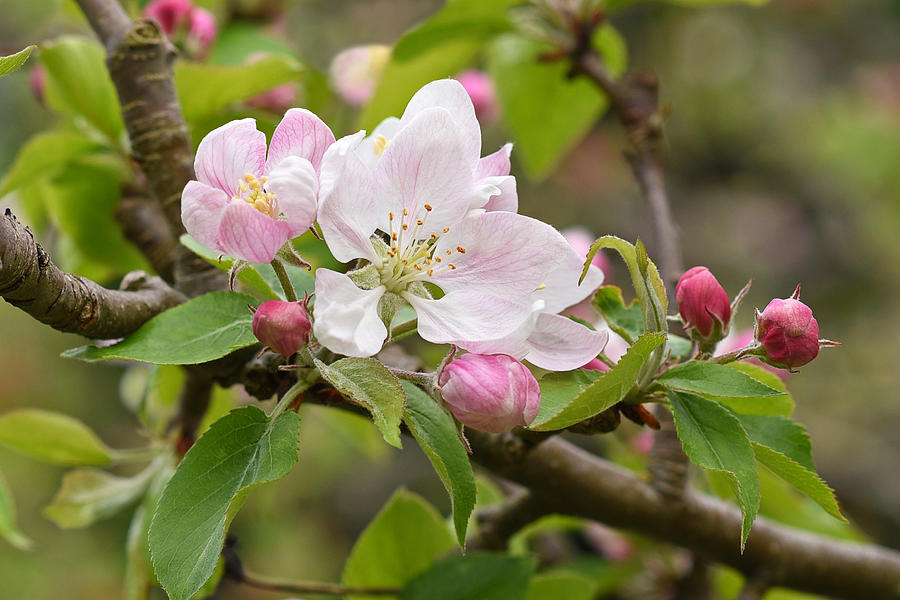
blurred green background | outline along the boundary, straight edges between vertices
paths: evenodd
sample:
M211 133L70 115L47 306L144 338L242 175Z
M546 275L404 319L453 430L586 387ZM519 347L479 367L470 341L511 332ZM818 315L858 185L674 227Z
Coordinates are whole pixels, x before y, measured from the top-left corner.
M900 317L900 13L900 3L890 0L775 0L759 8L741 4L696 8L646 2L618 13L611 20L627 42L630 70L652 72L660 77L662 101L672 107L665 126L667 182L688 266L706 264L732 295L751 277L755 281L736 325L750 327L753 307L790 294L798 282L803 283L802 299L814 309L823 337L842 341L842 349L827 351L788 382L797 403L796 419L808 427L820 473L833 486L852 521L872 539L900 549ZM386 447L366 423L310 409L303 426L300 463L287 478L256 492L233 527L243 559L258 572L321 579L337 578L354 538L398 485L420 492L446 513L449 506L437 479L414 444L401 453ZM21 527L36 543L32 552L18 552L0 540L0 598L120 598L129 511L84 530L61 530L41 517L41 509L53 498L62 471L0 448L0 466L14 493ZM121 366L89 366L60 358L58 353L83 341L47 329L4 302L0 306L0 413L26 406L58 410L86 421L113 447L138 446L137 420L120 399ZM578 224L594 233L643 238L652 253L656 246L649 214L622 156L623 134L617 122L608 115L567 155L556 171L540 182L525 178L513 151L513 174L518 175L520 211L564 228ZM321 72L337 52L352 44L395 42L406 29L440 8L436 0L307 1L237 0L212 3L226 28L278 21L264 31ZM72 3L53 0L0 0L0 56L63 33L87 31ZM27 138L46 127L53 115L35 101L28 86L35 59L0 84L0 174L6 170ZM638 430L628 422L610 439L590 442L614 456ZM485 131L485 150L491 152L510 136L501 119ZM351 110L330 108L332 125L349 133L357 117ZM227 583L218 598L276 598L282 595L236 589ZM769 515L789 521L801 518L774 505ZM624 269L617 269L613 282L625 284ZM824 521L814 510L805 526Z

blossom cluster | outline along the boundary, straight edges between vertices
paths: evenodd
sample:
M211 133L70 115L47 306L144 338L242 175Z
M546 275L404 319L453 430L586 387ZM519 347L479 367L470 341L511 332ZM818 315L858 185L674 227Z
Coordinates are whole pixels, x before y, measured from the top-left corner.
M584 259L554 227L518 213L517 181L510 174L511 143L483 157L481 130L471 98L460 82L450 79L429 83L415 94L401 116L387 118L368 135L363 131L338 139L324 122L307 109L288 109L268 143L252 119L235 120L209 133L198 146L195 163L196 181L189 182L182 195L182 218L188 233L207 247L252 263L272 262L283 246L307 230L315 227L336 260L353 265L347 273L320 267L315 273L315 291L312 306L312 331L315 341L336 354L357 357L375 356L390 337L391 325L399 309L408 304L416 313L418 334L429 342L454 345L473 354L507 357L490 363L510 372L521 372L508 363L524 360L547 370L573 370L593 360L605 346L607 335L559 313L587 298L603 281L603 271L593 264L580 283ZM536 414L534 400L528 399L511 422ZM533 397L537 385L517 377L510 381ZM483 384L498 398L504 395L488 382Z

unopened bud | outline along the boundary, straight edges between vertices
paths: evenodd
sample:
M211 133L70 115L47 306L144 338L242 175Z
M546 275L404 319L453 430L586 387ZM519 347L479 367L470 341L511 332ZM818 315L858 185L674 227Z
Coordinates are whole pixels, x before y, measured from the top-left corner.
M43 66L39 64L32 69L29 76L29 84L31 91L35 98L39 103L44 104L45 98L46 79L47 79L46 71Z
M198 58L204 59L217 36L217 23L213 14L206 10L198 7L194 7L190 14L187 37L188 41L195 49L194 55Z
M378 82L390 56L390 47L383 45L364 45L347 48L334 57L329 69L332 85L337 93L344 101L353 106L362 106L371 98Z
M809 307L798 299L799 286L791 298L771 300L764 310L756 313L756 338L761 347L761 357L774 366L791 369L807 364L817 356L821 346L832 346L840 344L826 340L819 340L819 326Z
M288 302L277 300L269 300L260 305L254 314L252 322L253 333L263 344L287 358L291 356L308 343L311 327L311 323L308 310L304 302Z
M494 433L503 433L517 426L526 426L534 420L540 408L540 389L537 381L525 365L510 356L502 354L489 355L467 354L447 364L439 378L439 385L443 399L457 419L465 425L474 429Z
M192 58L204 58L217 36L217 24L214 15L208 11L196 6L189 0L153 0L144 8L143 17L155 20L166 35L174 41L178 41L180 35L185 34L180 40L184 43L184 52Z
M473 103L477 119L481 124L486 125L495 121L499 111L495 88L493 83L489 76L482 71L472 69L458 74L456 78L466 91Z
M706 267L696 266L684 273L676 285L676 302L687 329L691 330L694 337L698 337L702 340L718 340L725 336L731 316L731 308L728 295L712 273Z

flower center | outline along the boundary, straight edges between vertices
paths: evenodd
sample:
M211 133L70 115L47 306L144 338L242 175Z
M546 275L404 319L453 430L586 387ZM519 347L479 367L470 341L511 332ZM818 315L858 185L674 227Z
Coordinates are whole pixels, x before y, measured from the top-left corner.
M451 227L444 227L440 234L433 230L426 236L428 215L434 210L429 204L423 204L424 214L419 209L417 216L411 217L408 210L404 208L399 218L392 212L388 212L390 246L386 253L387 257L379 269L383 283L388 290L399 293L405 290L412 282L426 280L439 273L459 268L451 261L454 254L466 254L466 249L461 246L443 251L441 255L436 253L436 243L440 236L449 232Z
M275 193L271 192L265 191L263 187L269 178L264 176L258 179L255 175L247 173L243 178L238 181L238 186L241 193L233 198L243 200L260 212L272 218L278 218L280 214L280 208Z

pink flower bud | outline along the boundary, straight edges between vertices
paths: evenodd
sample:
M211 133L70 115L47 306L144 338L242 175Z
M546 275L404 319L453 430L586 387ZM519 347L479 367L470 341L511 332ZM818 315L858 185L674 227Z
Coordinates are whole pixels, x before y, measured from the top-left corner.
M517 426L527 426L537 415L540 405L540 389L537 381L527 367L512 357L502 354L489 355L467 354L447 364L438 379L443 399L457 419L465 425L478 430L494 433L506 432Z
M217 23L213 14L202 8L194 7L190 14L188 25L188 40L197 47L196 57L200 58L205 57L217 36Z
M337 93L344 101L353 106L362 106L370 99L390 56L390 47L383 45L366 45L352 47L344 50L334 57L329 69L331 82L333 87Z
M173 40L183 31L186 35L182 40L185 46L184 50L190 57L203 58L217 37L217 24L214 15L207 10L197 7L189 0L154 0L147 5L143 12L144 17L155 20L166 35Z
M43 66L39 64L32 69L29 76L29 83L32 93L39 103L43 104L45 99L46 75L46 71Z
M468 70L458 74L456 78L465 89L473 103L477 119L484 125L492 123L497 117L499 111L494 84L487 74L479 70Z
M731 315L730 301L726 292L709 270L701 265L690 269L682 275L676 286L676 300L681 315L687 327L692 328L703 338L708 339L715 335L721 339L728 325ZM717 331L715 320L720 325Z
M253 334L264 344L288 359L308 342L311 326L308 310L303 302L288 302L276 300L263 302L254 313L252 324Z
M757 312L756 331L757 341L761 344L765 359L775 366L786 368L793 368L807 364L817 356L820 345L818 324L809 307L795 298L771 300L762 313Z
M580 368L587 370L592 370L605 372L610 370L610 367L605 363L596 358L594 358Z
M166 35L171 36L184 24L194 7L193 3L189 0L154 0L146 5L143 12L144 17L155 20Z

